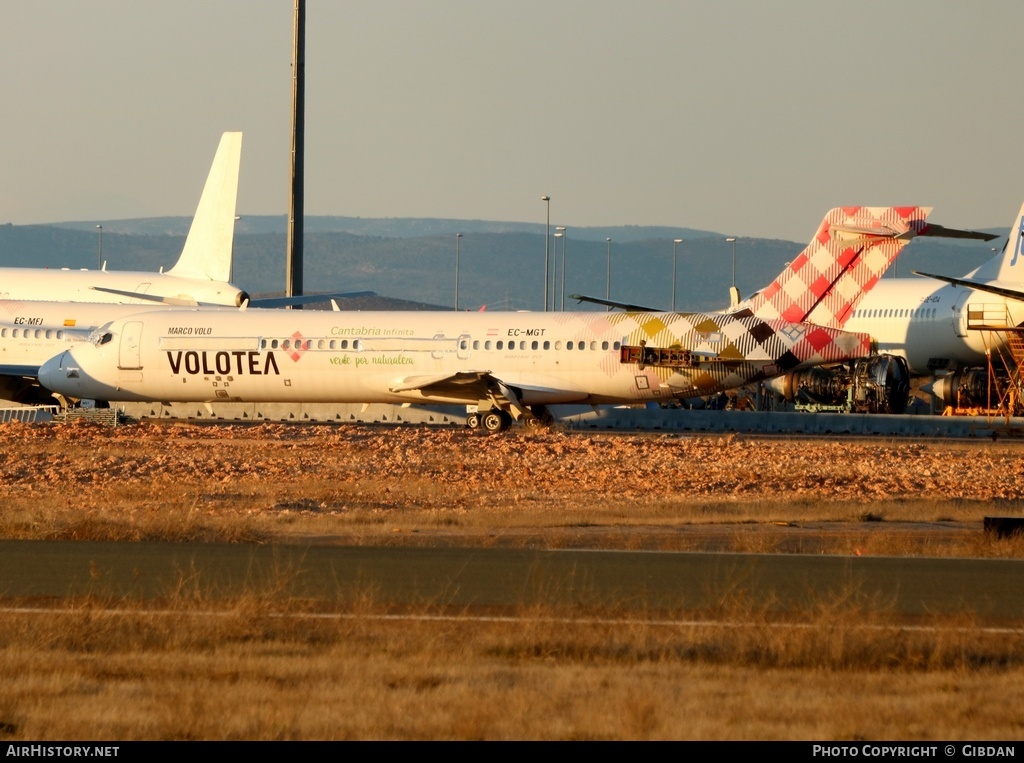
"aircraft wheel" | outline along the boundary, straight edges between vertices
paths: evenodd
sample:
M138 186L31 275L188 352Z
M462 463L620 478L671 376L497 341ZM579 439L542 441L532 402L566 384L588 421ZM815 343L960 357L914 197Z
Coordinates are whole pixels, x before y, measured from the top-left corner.
M472 413L467 418L466 424L469 429L474 431L479 429L481 425L481 416L477 413Z
M501 427L501 431L505 431L512 425L513 421L513 417L509 412L502 410L500 414L502 421Z
M490 433L496 433L502 431L505 427L502 412L492 411L485 414L482 419L483 428Z
M535 430L550 427L554 422L554 418L548 409L543 406L536 406L531 409L532 416L527 416L524 423L529 428Z

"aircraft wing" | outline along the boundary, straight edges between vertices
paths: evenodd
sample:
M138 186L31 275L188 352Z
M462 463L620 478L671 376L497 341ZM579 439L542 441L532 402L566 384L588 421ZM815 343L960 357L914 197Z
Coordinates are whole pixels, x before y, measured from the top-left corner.
M370 291L317 294L288 297L254 298L249 299L249 306L256 308L276 308L312 304L340 299L349 299L376 296L376 292Z
M490 371L467 371L451 373L406 377L397 384L389 388L391 392L401 392L419 390L429 395L429 389L441 386L471 386L475 384L485 384L491 378Z
M0 377L22 377L30 379L34 379L38 377L39 370L39 366L12 364L0 364Z
M144 293L134 291L120 290L106 287L96 286L92 286L91 289L102 292L135 299L139 299L166 305L171 306L177 306L194 307L200 304L193 299L184 299Z
M407 377L389 389L393 392L420 390L424 395L465 396L468 403L489 399L500 399L508 403L510 407L521 412L523 408L521 400L525 392L527 397L540 396L553 402L564 403L583 402L590 396L586 391L519 381L506 382L496 377L489 371L462 371L453 373Z
M661 312L660 309L609 300L577 294L570 294L569 299L575 299L579 302L584 302L601 305L624 310L631 312Z
M930 274L918 271L912 271L914 274L935 279L940 281L1002 296L1012 300L1024 301L1024 291L1003 287L987 282L979 281L963 278L957 278Z
M376 296L376 292L370 291L320 294L286 297L250 298L243 293L243 301L248 299L248 306L255 308L277 308L325 302L329 302L333 299L349 299L363 297ZM201 306L222 306L209 303L201 303L191 299L185 299L97 286L92 286L93 290L99 291L125 297L144 300L168 306L196 307Z

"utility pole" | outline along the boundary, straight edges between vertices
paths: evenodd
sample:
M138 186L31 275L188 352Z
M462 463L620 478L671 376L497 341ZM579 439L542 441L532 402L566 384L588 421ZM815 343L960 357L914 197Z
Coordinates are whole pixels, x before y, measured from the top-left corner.
M304 57L305 35L305 0L295 0L293 47L293 112L290 203L287 236L286 297L303 296L303 235L304 135Z

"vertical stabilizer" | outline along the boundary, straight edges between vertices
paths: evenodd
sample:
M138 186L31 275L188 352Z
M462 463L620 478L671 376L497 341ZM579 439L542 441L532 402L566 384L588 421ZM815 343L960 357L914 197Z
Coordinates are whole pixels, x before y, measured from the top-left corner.
M987 262L968 275L973 281L997 281L1009 283L1024 283L1024 252L1022 248L1024 244L1024 204L1010 227L1008 240L1001 253L991 260Z
M907 243L927 229L926 219L932 208L924 207L848 207L832 209L822 222L813 240L787 267L773 283L730 312L735 315L754 315L763 319L780 319L792 322L811 322L824 327L842 328L858 303L875 284Z
M232 274L233 241L242 133L238 132L225 132L222 137L210 171L184 247L178 261L167 273L175 276L229 282Z

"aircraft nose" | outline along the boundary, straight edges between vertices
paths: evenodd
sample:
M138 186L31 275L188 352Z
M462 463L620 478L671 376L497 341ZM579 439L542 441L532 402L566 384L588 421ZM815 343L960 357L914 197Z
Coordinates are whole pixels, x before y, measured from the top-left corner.
M65 392L69 380L78 379L77 369L73 369L65 363L70 353L66 351L43 363L39 370L38 378L43 387L54 392Z

